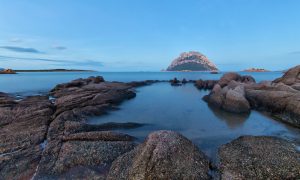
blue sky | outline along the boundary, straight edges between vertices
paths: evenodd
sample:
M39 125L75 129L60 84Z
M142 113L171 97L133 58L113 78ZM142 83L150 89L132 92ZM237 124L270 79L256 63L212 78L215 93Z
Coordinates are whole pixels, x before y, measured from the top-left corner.
M0 0L0 67L19 69L75 68L84 69L92 69L100 71L158 71L167 67L172 60L182 52L192 50L201 52L214 62L223 71L240 70L251 67L260 67L272 70L278 70L285 69L300 63L300 1L296 0L86 0L82 1L66 0Z

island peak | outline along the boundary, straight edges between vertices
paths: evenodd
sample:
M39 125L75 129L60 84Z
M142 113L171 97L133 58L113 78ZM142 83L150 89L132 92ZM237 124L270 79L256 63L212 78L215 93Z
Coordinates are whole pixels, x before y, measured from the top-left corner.
M190 51L188 52L184 52L179 55L179 57L178 57L172 61L171 65L167 68L167 71L216 71L218 70L216 66L203 54L199 52L195 51Z

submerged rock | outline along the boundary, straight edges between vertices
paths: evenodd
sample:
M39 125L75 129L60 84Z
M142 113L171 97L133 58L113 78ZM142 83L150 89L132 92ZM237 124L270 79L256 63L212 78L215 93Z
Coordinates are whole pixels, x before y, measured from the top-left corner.
M230 179L234 180L241 179L300 179L300 153L296 149L294 145L284 140L273 137L259 136L243 136L227 144L222 146L219 150L220 164L220 173L221 179Z
M150 134L144 143L140 145L133 150L121 156L116 160L113 163L108 175L108 179L209 179L208 170L209 172L209 162L204 154L190 141L178 133L170 131L158 131Z

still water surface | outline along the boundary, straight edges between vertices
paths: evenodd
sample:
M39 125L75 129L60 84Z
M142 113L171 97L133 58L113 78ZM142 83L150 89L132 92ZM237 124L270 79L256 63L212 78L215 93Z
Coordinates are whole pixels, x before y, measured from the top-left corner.
M224 73L216 74L211 74L208 72L26 72L28 73L8 74L0 74L0 92L13 93L24 95L30 95L35 94L44 93L48 91L53 88L57 84L67 82L79 78L86 78L90 76L102 76L108 81L115 81L128 82L132 81L155 80L169 80L175 77L179 79L185 78L189 80L205 79L219 79ZM283 75L281 72L252 73L241 72L241 74L245 74L252 75L257 81L266 80L272 80Z
M123 130L117 130L129 134L136 137L141 141L151 132L155 130L174 130L180 132L191 140L213 160L216 156L218 147L223 144L228 142L242 135L268 135L280 137L290 140L294 140L300 142L300 130L272 119L268 116L256 111L251 111L251 114L240 115L229 113L209 107L201 98L209 92L202 90L200 91L191 84L187 84L183 86L174 87L167 83L159 83L148 86L138 88L137 96L133 99L121 104L119 110L109 112L108 114L103 116L90 118L88 122L92 124L99 124L109 122L117 122L121 123L130 122L143 123L147 125L135 129Z

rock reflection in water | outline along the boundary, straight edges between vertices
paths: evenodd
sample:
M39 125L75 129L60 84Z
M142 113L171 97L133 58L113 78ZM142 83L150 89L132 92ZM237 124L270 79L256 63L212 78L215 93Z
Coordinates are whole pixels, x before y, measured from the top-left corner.
M230 129L235 129L242 126L249 117L250 115L250 113L242 113L240 114L227 112L219 108L214 107L210 105L208 105L208 106L213 113L218 119L222 120L227 124Z

